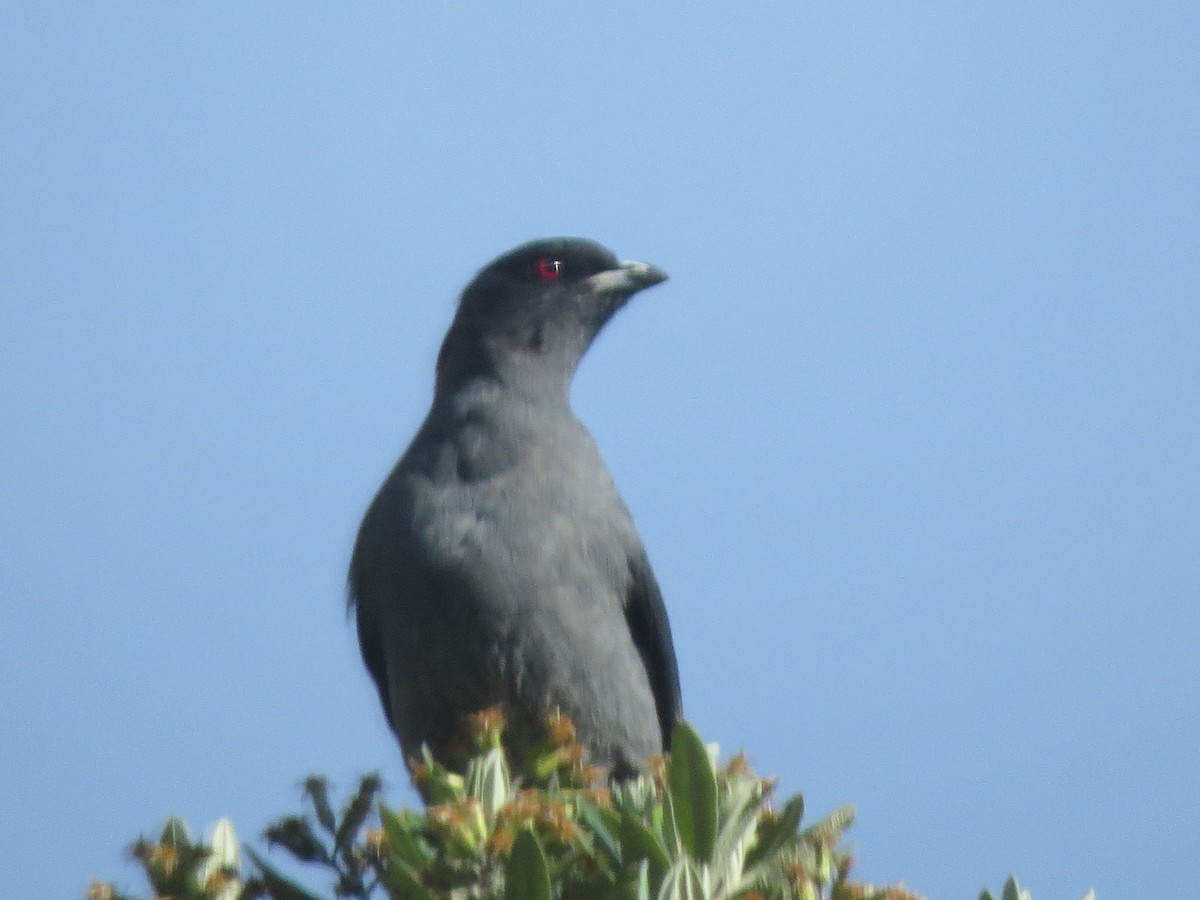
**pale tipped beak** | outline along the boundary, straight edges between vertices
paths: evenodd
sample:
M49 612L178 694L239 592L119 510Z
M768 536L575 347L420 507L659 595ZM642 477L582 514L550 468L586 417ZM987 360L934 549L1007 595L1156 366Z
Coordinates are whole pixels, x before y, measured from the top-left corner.
M669 277L664 270L647 263L636 261L621 261L617 268L598 273L587 279L597 291L631 294L662 282Z
M628 278L636 283L639 289L649 287L667 280L669 276L664 270L649 263L628 260L621 262L619 271L626 272Z

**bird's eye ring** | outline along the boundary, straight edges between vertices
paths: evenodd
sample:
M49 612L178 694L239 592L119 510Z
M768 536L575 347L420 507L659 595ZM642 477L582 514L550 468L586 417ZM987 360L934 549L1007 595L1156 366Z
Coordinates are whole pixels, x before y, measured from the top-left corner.
M565 268L564 263L560 260L547 257L538 259L534 264L533 269L535 275L540 279L544 281L550 281L559 279L564 274Z

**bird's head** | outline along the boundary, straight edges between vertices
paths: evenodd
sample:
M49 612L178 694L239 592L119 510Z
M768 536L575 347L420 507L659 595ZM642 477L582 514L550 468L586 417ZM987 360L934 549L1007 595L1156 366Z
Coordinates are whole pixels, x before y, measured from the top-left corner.
M565 393L579 360L608 320L634 293L667 279L664 271L646 263L619 260L611 251L592 241L578 238L558 238L533 241L509 251L483 268L465 289L438 358L438 391L452 390L474 377L491 377L524 389Z

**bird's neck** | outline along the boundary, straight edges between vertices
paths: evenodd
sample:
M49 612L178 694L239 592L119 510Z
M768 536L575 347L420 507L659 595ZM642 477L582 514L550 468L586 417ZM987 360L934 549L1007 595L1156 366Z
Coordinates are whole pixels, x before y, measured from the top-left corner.
M470 335L452 332L443 345L438 361L435 393L439 397L455 395L478 386L492 385L506 395L543 405L568 407L569 392L581 354L570 349L553 352L544 348L515 343L506 337L474 338Z

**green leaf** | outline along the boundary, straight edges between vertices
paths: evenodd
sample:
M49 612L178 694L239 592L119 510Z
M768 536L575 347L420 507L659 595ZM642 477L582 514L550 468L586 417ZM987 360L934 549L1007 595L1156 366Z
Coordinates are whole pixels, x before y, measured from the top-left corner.
M402 860L392 858L387 861L380 874L382 882L392 897L408 900L440 900L438 893L425 886L416 870Z
M706 748L700 736L684 722L677 722L673 730L668 775L668 780L676 828L683 845L693 858L702 862L710 862L717 832L718 800L716 776Z
M649 874L648 873L649 866L647 860L642 860L638 865L636 879L632 886L631 892L632 900L650 900Z
M160 836L159 843L170 847L179 848L190 846L191 841L190 834L186 824L183 820L177 817L170 817L166 822Z
M236 868L240 865L239 842L232 821L227 818L221 818L214 826L208 840L212 853L210 861L219 866Z
M427 805L433 805L459 802L466 797L463 776L451 771L434 759L427 745L422 745L420 768L423 772L420 782L416 787ZM410 766L416 775L415 766Z
M518 834L506 868L505 881L505 900L552 900L550 877L547 860L536 834L529 828L525 828Z
M387 837L389 852L389 861L396 861L404 863L418 872L424 871L435 855L434 851L422 842L419 835L424 823L418 819L407 824L405 819L382 803L379 806L380 819Z
M267 889L272 900L322 900L316 895L312 894L281 874L250 848L246 847L246 851L258 869L262 880Z
M425 886L421 878L436 857L435 851L421 840L420 832L425 821L407 809L398 814L380 802L379 807L380 819L387 837L388 855L379 868L382 879L391 896L405 898L409 900L439 900L436 892Z
M332 809L328 801L328 782L323 776L313 775L304 780L304 791L312 803L319 823L332 837L335 833L336 824Z
M497 811L511 798L511 780L508 766L503 749L495 747L469 761L466 776L467 795L479 801L489 826L494 824Z
M822 819L806 829L801 836L807 840L816 841L832 845L841 839L845 831L852 825L855 815L855 808L848 804L837 808Z
M210 854L197 869L197 881L199 885L206 886L219 874L223 873L230 878L223 889L212 896L212 900L231 900L241 894L238 876L241 867L240 863L239 842L232 822L227 818L222 818L214 826L207 840L210 850Z
M646 825L627 810L623 810L620 828L621 851L624 862L627 866L642 860L648 861L650 884L658 885L671 864L670 855L659 837Z
M372 773L362 777L358 790L345 809L342 821L335 832L335 853L339 853L348 859L355 837L369 814L375 797L382 785L378 774Z
M212 853L204 843L193 843L190 833L182 819L171 817L165 823L157 843L140 838L130 850L130 854L141 863L146 876L156 894L167 896L188 896L196 892L196 876L198 868Z
M699 864L689 857L683 857L675 862L666 873L657 895L657 900L707 900L710 894L704 871Z
M281 845L301 862L329 862L330 858L326 848L316 837L308 820L300 816L289 816L271 824L263 834L269 845Z
M741 782L729 785L727 794L722 801L722 823L713 849L712 870L715 886L719 893L729 893L741 881L748 849L755 837L763 803L765 799L756 779L747 779Z
M804 811L803 797L797 794L786 803L778 818L764 820L760 830L758 844L749 851L745 868L749 869L763 863L767 863L795 837Z
M243 884L240 893L237 894L237 900L260 900L267 895L265 884L259 879L253 878ZM132 898L113 897L113 900L132 900Z
M659 828L668 851L673 860L688 855L688 851L682 839L677 823L673 800L669 790L664 793L661 804L650 811L655 817L652 823Z
M1002 894L1002 900L1031 900L1029 892L1020 888L1014 876L1010 875L1004 886Z
M586 827L597 849L602 852L612 868L617 869L621 864L620 846L613 832L613 827L620 828L620 820L616 813L609 810L603 812L593 803L581 795L575 800L578 817ZM609 813L607 823L604 812Z

